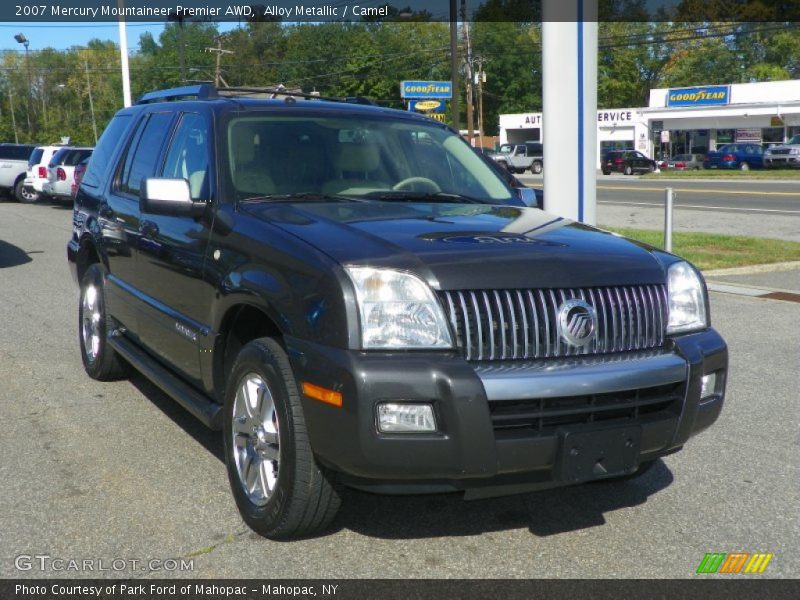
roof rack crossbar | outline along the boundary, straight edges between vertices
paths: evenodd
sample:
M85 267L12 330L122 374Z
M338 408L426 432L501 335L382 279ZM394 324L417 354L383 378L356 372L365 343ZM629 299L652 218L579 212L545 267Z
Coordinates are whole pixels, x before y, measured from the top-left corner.
M200 84L155 91L144 94L137 100L136 104L145 104L154 102L193 98L200 100L212 99L218 97L217 90L212 84Z

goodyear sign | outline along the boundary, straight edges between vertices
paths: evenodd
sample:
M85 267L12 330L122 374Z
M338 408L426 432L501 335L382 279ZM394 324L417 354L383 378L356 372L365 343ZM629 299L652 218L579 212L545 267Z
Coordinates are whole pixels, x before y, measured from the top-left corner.
M448 99L452 98L452 83L449 81L401 81L401 98L431 99Z
M674 107L719 105L725 105L729 103L730 90L729 86L705 86L691 88L669 89L667 99L667 106Z
M411 100L409 103L409 110L426 114L431 113L443 113L445 110L445 102L441 100Z

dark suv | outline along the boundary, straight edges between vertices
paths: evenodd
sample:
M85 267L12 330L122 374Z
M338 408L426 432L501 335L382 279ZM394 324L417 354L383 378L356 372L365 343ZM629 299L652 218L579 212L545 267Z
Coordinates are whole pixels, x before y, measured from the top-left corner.
M84 369L97 380L121 378L132 365L208 426L223 429L225 455L232 492L245 522L272 539L306 535L328 526L338 509L340 484L382 493L463 491L472 499L639 474L715 421L723 404L727 367L726 343L711 327L704 278L686 261L657 249L521 205L514 190L449 127L419 115L360 104L287 96L270 100L252 90L220 90L201 86L151 93L113 118L98 144L77 193L67 259L80 286L79 339Z
M601 161L601 170L604 175L609 175L612 171L630 175L637 173L653 172L656 168L656 162L637 151L631 150L623 150L621 151L610 151L606 153Z

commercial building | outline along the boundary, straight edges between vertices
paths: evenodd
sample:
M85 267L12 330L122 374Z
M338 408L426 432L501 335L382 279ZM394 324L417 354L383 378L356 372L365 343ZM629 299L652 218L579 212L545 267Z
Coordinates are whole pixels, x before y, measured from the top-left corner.
M651 157L658 157L691 152L703 153L724 143L735 142L754 142L766 145L784 142L800 131L800 80L782 81L651 90L648 107L597 110L597 146L598 168L601 154L609 149L636 149ZM500 114L500 143L518 143L526 141L540 141L544 125L542 113Z

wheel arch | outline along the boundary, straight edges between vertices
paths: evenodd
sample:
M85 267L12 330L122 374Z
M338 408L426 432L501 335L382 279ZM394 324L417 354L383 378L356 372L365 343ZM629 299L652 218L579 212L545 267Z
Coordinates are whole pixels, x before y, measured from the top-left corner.
M241 300L227 307L216 329L218 333L216 339L212 369L213 379L212 385L215 395L220 401L224 400L227 377L231 370L237 356L242 348L250 341L263 337L273 337L283 346L284 331L277 324L278 320L271 316L268 307L258 305L245 299Z

